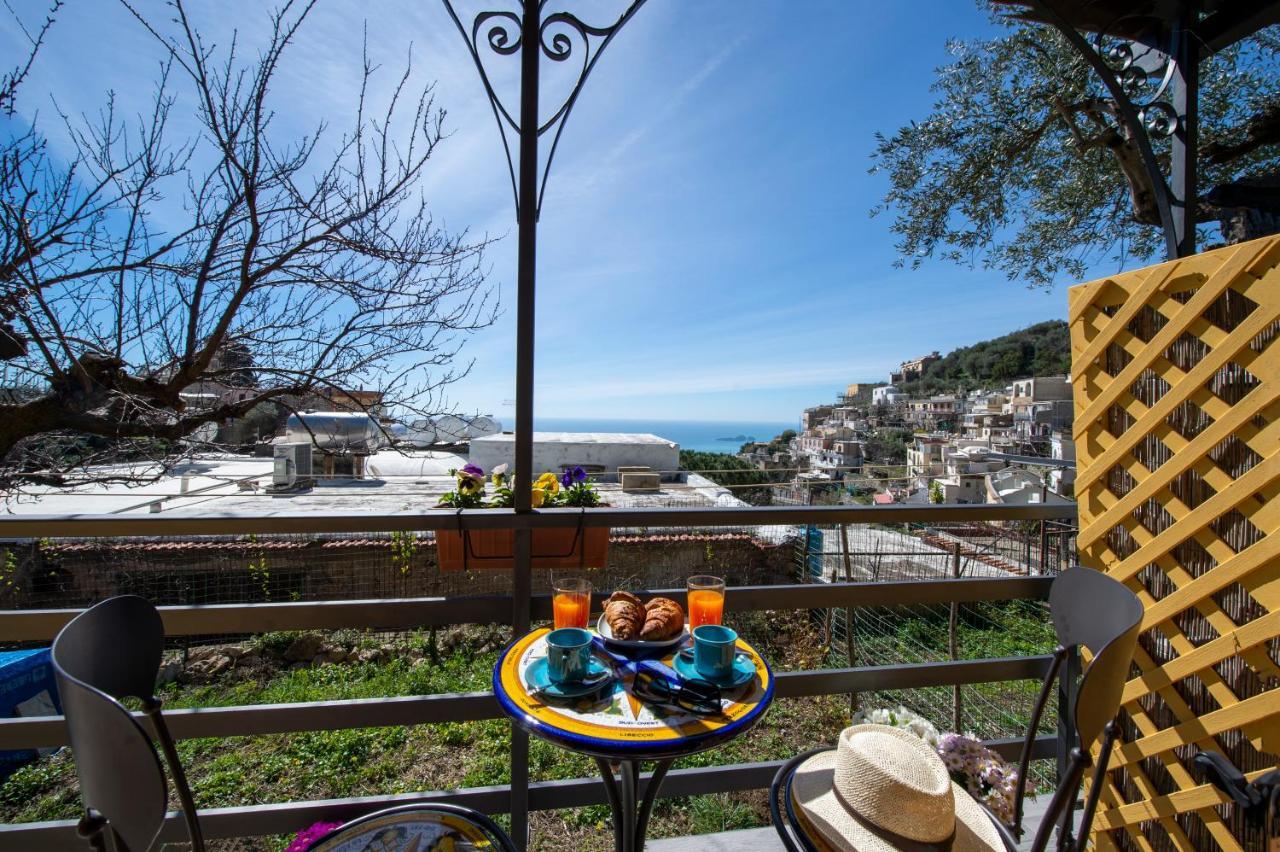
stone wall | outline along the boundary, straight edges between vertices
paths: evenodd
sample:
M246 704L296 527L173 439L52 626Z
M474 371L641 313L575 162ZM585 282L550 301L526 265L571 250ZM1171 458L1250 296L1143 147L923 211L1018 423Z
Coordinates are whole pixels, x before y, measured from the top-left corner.
M430 536L396 535L318 538L299 536L224 539L66 540L0 545L5 576L0 584L0 607L19 608L84 606L117 594L141 594L159 604L195 604L337 600L506 593L511 590L511 572L494 570L442 572L437 569L435 543ZM611 539L609 567L584 571L598 590L680 587L691 573L723 575L731 585L781 584L794 578L797 534L773 527L766 534L759 531L622 534L616 531ZM551 571L534 570L534 593L550 590Z

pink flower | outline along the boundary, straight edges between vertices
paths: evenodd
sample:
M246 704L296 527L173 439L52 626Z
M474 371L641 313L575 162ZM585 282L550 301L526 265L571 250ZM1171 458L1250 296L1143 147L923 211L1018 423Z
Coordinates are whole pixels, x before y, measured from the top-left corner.
M948 732L940 738L937 749L953 779L964 786L974 798L984 803L1003 821L1008 823L1012 816L1014 792L1018 777L1017 770L1008 764L997 754L984 746L974 738Z
M313 843L343 824L335 822L318 822L299 832L284 852L306 852Z

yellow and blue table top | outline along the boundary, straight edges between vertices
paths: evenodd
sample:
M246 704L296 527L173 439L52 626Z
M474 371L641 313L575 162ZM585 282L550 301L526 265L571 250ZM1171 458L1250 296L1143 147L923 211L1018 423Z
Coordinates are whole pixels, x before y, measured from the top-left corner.
M628 676L600 694L573 700L547 699L532 693L526 675L530 665L545 657L547 628L539 628L516 640L502 653L494 669L493 688L500 705L515 722L530 733L574 751L598 757L641 759L656 759L688 755L711 748L750 729L763 716L775 693L772 673L767 663L752 646L739 638L738 647L756 666L756 677L746 685L723 692L723 713L717 717L701 717L678 709L648 704L631 695ZM670 652L660 660L670 666L674 655Z

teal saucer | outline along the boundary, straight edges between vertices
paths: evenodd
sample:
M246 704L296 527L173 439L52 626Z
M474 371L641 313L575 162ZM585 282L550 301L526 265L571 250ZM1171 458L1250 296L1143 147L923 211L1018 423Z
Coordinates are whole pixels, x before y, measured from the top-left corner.
M741 686L751 681L756 675L756 668L751 658L742 652L738 652L735 656L733 670L730 676L722 678L713 678L702 674L696 669L692 657L692 653L686 654L682 651L676 654L673 661L675 670L685 679L702 680L716 685L722 688L731 689Z
M610 669L593 656L588 662L586 677L579 681L556 683L551 682L546 658L542 657L530 664L525 673L525 680L529 692L554 698L568 699L580 697L596 692L613 679Z

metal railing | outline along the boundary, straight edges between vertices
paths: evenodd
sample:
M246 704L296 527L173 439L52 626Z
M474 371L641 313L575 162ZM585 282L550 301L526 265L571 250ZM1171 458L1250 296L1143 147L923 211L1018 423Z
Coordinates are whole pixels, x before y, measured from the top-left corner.
M11 516L0 519L0 540L63 536L96 537L510 529L585 526L622 528L834 524L887 524L1065 520L1075 517L1072 505L978 506L818 506L681 509L554 509L521 514L506 510L440 511L374 516L358 513L258 516ZM525 581L511 595L161 607L166 634L173 637L359 627L376 630L402 630L461 624L503 623L517 625L551 617L550 596L530 593ZM605 790L598 778L529 783L527 738L512 736L510 785L204 809L200 818L208 839L291 833L320 820L345 820L383 807L429 801L455 802L491 813L511 813L513 826L526 826L528 811L605 804ZM464 693L173 710L166 713L172 733L179 739L265 735L308 731L472 721L502 718L491 691ZM726 602L730 611L849 608L1047 599L1051 576L829 583L734 587ZM815 696L1040 679L1048 672L1049 655L777 672L776 697ZM675 770L666 776L660 795L666 797L766 788L780 761ZM81 849L74 820L0 825L0 848ZM0 643L48 641L79 609L0 611ZM66 726L61 716L0 720L0 750L67 745ZM1038 737L1035 756L1043 760L1057 756L1065 730ZM179 843L185 835L180 815L170 814L161 837ZM997 751L1014 757L1021 740L994 740Z

